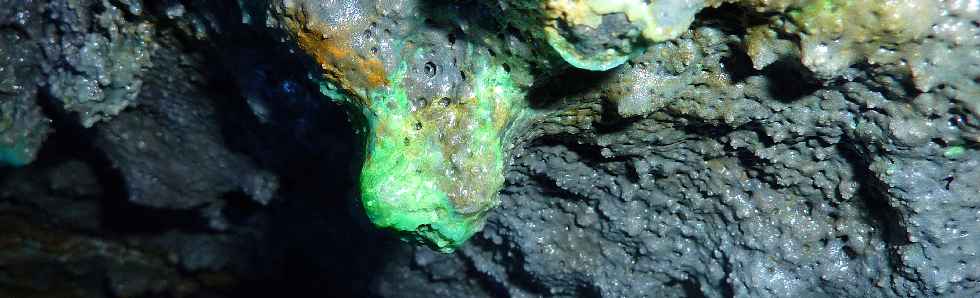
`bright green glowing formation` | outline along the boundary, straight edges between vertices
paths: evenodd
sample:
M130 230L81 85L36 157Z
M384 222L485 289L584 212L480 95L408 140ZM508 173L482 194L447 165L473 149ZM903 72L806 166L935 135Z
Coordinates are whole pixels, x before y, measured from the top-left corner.
M368 217L376 226L396 232L404 239L424 244L442 252L450 252L482 228L486 215L499 201L497 194L503 185L503 172L506 154L504 147L512 127L519 126L527 110L523 90L515 85L507 68L494 60L493 55L485 49L464 41L457 44L464 60L452 74L459 73L462 80L460 90L450 97L422 98L412 95L412 84L431 82L437 70L424 59L411 59L425 56L431 48L403 41L393 45L398 57L379 57L359 52L337 27L328 26L300 6L288 15L287 24L300 47L319 63L323 71L323 79L316 78L321 84L321 92L359 112L365 129L365 158L360 177L361 200ZM428 66L428 73L418 73L421 64Z
M390 79L392 85L371 94L371 105L363 109L371 135L368 139L367 155L361 176L362 201L368 216L377 226L408 233L412 238L444 251L450 251L481 229L485 214L498 203L497 194L503 183L504 150L503 145L506 130L522 109L523 95L510 81L509 75L499 66L484 63L474 78L474 95L456 102L433 103L416 110L398 81L405 69L395 72Z

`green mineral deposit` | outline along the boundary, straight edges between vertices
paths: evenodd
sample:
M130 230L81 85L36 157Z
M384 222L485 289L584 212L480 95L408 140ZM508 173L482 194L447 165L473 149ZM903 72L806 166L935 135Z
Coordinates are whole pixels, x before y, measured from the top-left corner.
M451 98L410 98L406 84L412 80L408 57L417 57L431 50L403 41L394 44L394 52L402 55L390 60L397 63L393 68L384 66L379 58L357 52L344 33L318 22L307 13L292 13L285 21L299 46L318 62L323 71L322 76L313 75L324 95L347 106L357 114L364 133L365 155L359 182L361 200L368 217L377 227L393 231L406 240L424 244L443 252L451 252L483 227L487 213L499 203L498 194L503 185L503 168L508 154L505 150L514 127L520 126L530 113L524 100L525 91L514 83L507 66L495 60L491 53L469 42L458 41L465 50L466 63L459 69L465 73L464 83L468 91Z
M498 203L498 192L503 185L504 145L508 128L524 108L523 93L513 85L507 72L500 66L482 62L473 81L475 92L473 97L450 103L434 103L415 110L399 82L405 71L405 66L389 78L391 85L371 93L371 105L363 109L369 132L366 151L367 155L361 174L360 185L363 204L368 216L375 225L395 231L407 237L445 252L451 251L481 229L487 212Z
M952 146L948 148L947 148L943 154L944 157L951 159L955 159L961 157L965 152L965 148L961 146Z

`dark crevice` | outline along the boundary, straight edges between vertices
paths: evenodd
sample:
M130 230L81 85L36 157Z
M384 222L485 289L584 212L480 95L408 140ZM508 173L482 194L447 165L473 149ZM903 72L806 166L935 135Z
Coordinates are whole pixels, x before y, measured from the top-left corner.
M602 147L588 142L577 141L575 136L564 134L542 136L536 139L527 145L528 148L542 146L561 146L578 155L580 161L591 167L596 168L599 164L618 161L629 161L629 156L620 156L606 157L602 155Z
M576 288L575 296L585 298L596 298L603 297L598 287L587 283L583 283Z
M606 134L625 130L638 120L634 118L627 119L622 117L618 112L616 104L609 100L605 99L600 102L601 106L599 121L594 123L596 133L601 134Z
M18 37L23 39L27 39L31 38L30 31L23 27L12 24L0 24L0 32L7 31L12 31Z
M531 107L538 109L544 109L557 108L563 103L563 99L574 98L579 97L585 93L594 90L613 74L610 72L601 72L591 71L574 68L569 68L555 75L540 80L529 90L527 98Z
M747 24L759 25L764 24L766 19L761 17L756 13L745 6L734 3L725 3L717 7L707 7L698 12L695 17L695 21L691 27L694 28L705 26L709 26L722 29L724 33L732 35L744 36L746 33Z
M730 281L732 280L731 276L734 270L732 267L734 265L727 261L722 261L721 264L722 268L725 273L724 278L718 281L721 287L721 296L727 298L731 297L735 297L735 290L734 286Z
M684 115L677 115L679 119L685 119L674 127L682 131L687 135L698 136L706 138L718 139L732 132L734 129L728 126L716 125L705 123L696 119L688 119L680 118Z
M260 212L263 206L251 199L248 195L241 191L233 191L222 196L222 199L225 203L222 209L221 214L231 223L237 225L246 225L248 220Z
M899 268L902 261L897 249L910 243L908 239L907 231L903 226L904 218L897 209L889 205L887 196L888 188L884 183L877 179L875 174L869 169L870 157L864 155L860 149L856 147L858 144L846 139L841 142L838 149L852 167L855 179L859 186L856 197L860 199L857 203L863 205L858 209L866 211L866 216L871 226L875 227L883 241L887 244L889 256L888 260L892 268Z
M641 175L637 170L635 166L632 166L632 162L628 164L630 165L624 166L625 171L625 175L630 183L638 184L642 183Z
M946 190L950 190L950 185L955 179L956 178L952 176L948 176L942 179L945 181L944 187Z
M491 297L508 297L509 295L508 287L509 285L499 281L488 273L480 270L477 267L475 258L467 257L462 257L461 259L466 265L467 275L479 278L474 278L481 286L482 289L489 293ZM481 237L475 237L470 240L473 246L483 247L479 249L486 249L496 251L500 249L490 242Z
M781 59L763 68L762 73L769 79L768 86L770 94L777 100L784 102L792 102L814 93L821 87L813 77L813 73L797 60Z
M509 281L512 285L516 285L530 292L542 295L549 293L549 289L534 276L523 268L523 264L525 264L525 257L523 253L519 251L513 251L510 258L510 262L506 262L501 264L510 264L507 267Z
M543 195L547 195L551 197L560 198L569 201L589 201L590 199L586 197L573 193L557 185L557 182L551 178L543 174L536 174L529 177L534 181L536 185L540 187Z
M697 281L693 279L687 279L683 280L673 280L663 285L670 287L679 287L683 292L687 298L705 298L707 297L700 289L699 285Z
M897 101L910 101L923 93L916 87L911 75L902 75L898 76L881 74L876 65L873 65L867 62L861 62L850 67L860 70L863 76L854 79L854 82L860 83L872 91L880 94L887 99Z
M736 84L744 82L746 78L750 77L750 76L759 74L761 72L754 69L751 59L745 51L733 46L731 52L724 56L720 61L729 75L732 83Z

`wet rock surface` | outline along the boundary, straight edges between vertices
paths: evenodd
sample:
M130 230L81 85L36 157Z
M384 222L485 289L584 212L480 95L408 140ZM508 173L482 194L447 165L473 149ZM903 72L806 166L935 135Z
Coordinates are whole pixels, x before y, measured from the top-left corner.
M975 1L937 2L929 31L913 41L877 40L823 65L813 61L821 37L772 20L772 13L730 3L699 12L690 28L676 39L651 44L618 67L600 73L565 67L515 23L500 22L507 5L461 1L319 1L316 7L331 20L374 28L350 32L356 51L384 55L382 70L398 67L391 41L412 25L416 45L473 42L506 66L535 116L510 143L502 190L481 231L450 255L403 242L371 225L359 200L357 181L363 134L355 114L325 97L315 75L325 68L304 52L276 20L273 1L0 1L0 165L0 297L216 297L290 295L409 297L908 297L912 296L967 297L980 295L980 20ZM472 74L459 71L467 50L449 47L409 56L407 93L431 104L471 91ZM568 28L583 37L616 28ZM609 41L583 40L579 46L605 47ZM609 25L622 21L622 15L609 15Z

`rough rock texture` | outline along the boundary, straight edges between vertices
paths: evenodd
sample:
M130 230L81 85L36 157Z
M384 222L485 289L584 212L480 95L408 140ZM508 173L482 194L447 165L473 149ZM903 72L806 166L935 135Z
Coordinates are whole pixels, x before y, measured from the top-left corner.
M800 16L784 13L816 2L786 1L739 2L701 11L679 38L649 45L618 67L602 72L576 70L551 56L548 46L503 23L501 1L319 1L337 7L356 2L366 15L383 11L415 22L381 19L372 32L354 31L353 36L373 35L375 40L357 46L368 54L375 45L391 61L408 60L406 93L430 103L471 92L473 73L459 73L464 54L444 48L395 57L391 38L412 25L412 42L468 44L506 72L526 97L533 118L508 145L503 187L483 229L450 255L399 241L371 225L358 198L357 175L362 159L358 115L322 96L323 70L282 25L271 21L264 1L0 1L0 150L25 143L7 163L24 167L0 167L0 297L228 297L294 295L412 297L912 297L971 297L980 295L980 19L976 1L931 2L934 12L917 39L865 39L868 20L838 33L800 30ZM808 59L827 39L830 60ZM878 18L845 8L845 15ZM345 10L330 10L343 25Z
M201 57L181 57L179 53L162 50L154 61L162 69L152 69L145 77L146 87L139 107L120 114L115 120L97 126L96 144L124 177L129 200L136 204L163 209L221 208L220 196L231 191L241 191L264 206L273 198L278 182L273 174L260 170L244 156L228 149L222 144L220 121L215 102L200 99L210 96L194 84L208 84L195 69L181 66L182 62L194 65ZM178 57L190 60L181 62Z
M49 131L49 120L41 114L36 98L38 91L36 86L41 79L39 67L35 64L39 57L36 45L21 42L28 38L16 30L0 30L0 165L23 166L33 161ZM0 24L4 24L6 20L0 19Z
M49 93L62 104L65 110L76 113L85 127L90 127L95 123L115 116L127 107L135 104L142 85L141 74L150 63L150 58L156 46L153 39L153 27L148 21L139 20L141 9L116 5L107 0L82 0L78 1L55 1L48 3L43 9L31 13L42 15L35 18L47 18L36 22L43 23L41 45L46 56L44 65Z
M976 84L961 81L978 78L972 69L959 74L940 90L912 86L913 77L863 64L861 75L845 82L811 80L800 62L784 61L759 71L747 70L740 39L703 24L676 41L655 46L597 86L598 92L574 96L581 101L596 100L588 109L609 109L598 120L576 119L584 130L545 124L543 133L556 136L533 143L512 166L502 206L483 234L485 241L464 252L477 267L514 293L512 286L531 280L526 292L564 295L641 296L843 296L854 297L942 295L973 296L980 290L977 266L978 192L977 145L973 136L976 115L969 107L978 103ZM958 33L960 39L975 39L976 24ZM638 111L656 111L647 117L619 119L636 115ZM976 57L967 53L961 63L976 64ZM601 97L613 99L615 106L600 106ZM920 80L942 80L949 75L937 74ZM943 23L970 22L953 16ZM646 101L635 98L648 93Z

